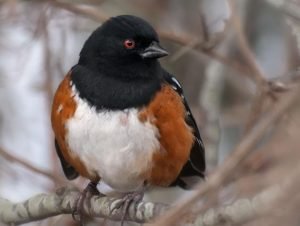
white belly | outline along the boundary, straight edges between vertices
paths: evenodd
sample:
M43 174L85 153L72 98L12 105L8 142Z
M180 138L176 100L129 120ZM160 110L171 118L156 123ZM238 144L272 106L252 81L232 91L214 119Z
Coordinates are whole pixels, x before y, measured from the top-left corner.
M76 95L75 99L77 103L77 109L73 117L67 121L66 126L67 131L66 138L68 144L71 151L80 158L83 163L87 166L90 173L95 173L100 176L102 181L114 189L123 192L133 191L142 186L144 180L141 176L143 173L148 172L151 167L152 157L154 152L159 150L158 132L156 128L148 122L142 123L138 118L138 111L135 109L129 109L122 111L105 111L97 112L95 108L91 108L88 104Z

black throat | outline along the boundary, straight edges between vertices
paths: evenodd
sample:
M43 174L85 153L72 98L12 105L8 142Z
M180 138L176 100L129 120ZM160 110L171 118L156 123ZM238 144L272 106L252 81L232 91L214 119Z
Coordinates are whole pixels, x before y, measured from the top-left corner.
M87 102L98 110L122 110L129 108L141 107L149 103L157 91L161 88L162 76L163 70L158 62L153 62L154 64L141 66L142 68L135 68L132 70L122 70L122 68L110 67L110 71L105 71L91 65L82 65L80 63L72 68L72 74L71 79L77 90L81 98L87 100Z

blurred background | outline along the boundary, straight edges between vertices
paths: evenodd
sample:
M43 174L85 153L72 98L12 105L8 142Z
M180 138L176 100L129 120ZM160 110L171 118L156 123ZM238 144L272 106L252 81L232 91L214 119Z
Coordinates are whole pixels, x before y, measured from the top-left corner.
M70 183L64 179L58 159L54 150L53 135L50 123L50 110L54 93L59 83L71 67L77 63L80 49L90 33L109 17L122 14L131 14L142 17L149 21L159 33L162 45L170 52L169 56L161 60L162 65L180 81L198 124L206 149L208 175L224 162L230 154L264 119L269 117L280 106L293 90L298 88L299 42L300 5L299 1L243 0L236 1L218 0L115 0L63 1L48 0L34 1L0 0L0 192L0 196L13 201L21 201L41 192L49 192L58 187ZM240 196L252 194L285 178L297 165L299 157L299 100L294 100L290 107L281 113L279 117L268 126L251 147L247 156L226 181L226 186L217 193L218 202L213 204L229 203ZM168 203L184 191L176 188L170 190L151 191L150 200L161 200L161 191ZM70 216L62 216L38 222L31 225L74 225ZM293 214L288 225L299 225L299 219ZM80 179L73 183L84 187L88 181ZM252 223L257 226L262 221L256 219Z

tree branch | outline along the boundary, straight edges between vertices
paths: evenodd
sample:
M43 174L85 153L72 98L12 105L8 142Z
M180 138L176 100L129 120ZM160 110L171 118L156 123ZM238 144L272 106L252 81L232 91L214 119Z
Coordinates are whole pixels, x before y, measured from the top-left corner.
M191 226L212 226L244 223L257 217L265 214L284 196L294 187L295 183L299 183L299 173L294 173L292 178L287 179L281 186L277 185L269 187L251 198L241 198L228 205L223 206L208 210L197 216L193 222L188 224ZM77 199L80 194L79 190L73 187L65 187L58 189L55 193L49 194L39 194L21 203L13 203L0 197L0 221L6 224L13 225L31 222L62 214L69 214L73 213ZM121 199L98 196L93 196L84 203L84 211L87 216L105 218L113 220L120 221L122 217L122 211L118 210L111 211ZM133 221L139 223L143 223L148 222L161 215L169 208L167 205L159 203L141 202L136 205L132 203L129 209L129 214L124 218L128 221Z
M7 224L19 224L31 222L62 214L70 214L74 212L76 206L76 202L80 194L79 190L73 187L65 187L58 189L55 193L49 194L39 194L21 203L13 203L0 197L0 222ZM85 200L84 207L84 213L88 216L95 217L108 218L108 219L120 221L122 217L122 211L119 209L112 210L122 200L114 198L99 196L93 196L90 198ZM131 204L129 208L129 212L124 220L137 222L139 223L148 222L168 208L165 204L146 202L141 202L137 205Z

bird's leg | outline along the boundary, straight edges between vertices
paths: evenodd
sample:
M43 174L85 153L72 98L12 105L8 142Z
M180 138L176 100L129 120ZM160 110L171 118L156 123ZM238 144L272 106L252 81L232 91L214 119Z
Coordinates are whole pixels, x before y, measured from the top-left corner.
M143 188L142 190L129 193L124 196L120 202L116 204L116 206L111 210L111 214L115 209L121 209L122 211L121 226L123 226L125 218L128 213L129 208L130 204L134 203L136 204L142 201L144 194L145 189Z
M91 180L87 186L81 193L76 202L76 207L72 214L73 219L80 222L80 225L83 225L84 211L84 201L89 198L95 195L100 195L100 193L97 188L97 182L92 182ZM75 217L78 216L78 218Z

